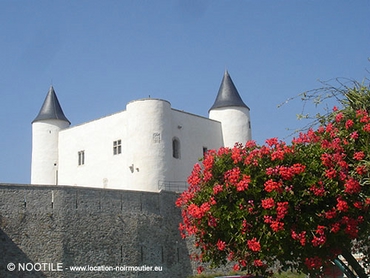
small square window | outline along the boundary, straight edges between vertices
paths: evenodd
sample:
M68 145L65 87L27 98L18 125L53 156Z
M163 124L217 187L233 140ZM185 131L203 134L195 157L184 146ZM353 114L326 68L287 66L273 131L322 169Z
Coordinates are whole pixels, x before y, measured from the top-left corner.
M78 154L78 163L79 167L80 165L84 165L85 163L85 151L79 151Z
M113 154L116 155L121 154L122 151L121 140L116 140L118 141L114 141L113 144Z

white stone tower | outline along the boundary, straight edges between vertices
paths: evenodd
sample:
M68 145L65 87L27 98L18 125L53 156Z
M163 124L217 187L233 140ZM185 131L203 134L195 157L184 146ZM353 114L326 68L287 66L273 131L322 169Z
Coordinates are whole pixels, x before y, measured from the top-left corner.
M32 151L31 174L31 184L43 184L54 185L58 184L58 139L60 130L69 127L70 123L63 112L53 87L51 85L44 102L37 116L32 123Z
M164 100L147 98L130 102L127 106L127 110L129 121L127 124L128 129L128 138L127 156L132 168L130 168L132 173L127 181L136 186L148 191L158 191L158 181L163 180L171 180L172 166L171 160L172 140L171 117L171 107L169 102Z
M223 142L225 147L233 147L237 143L241 143L244 145L247 141L251 140L251 134L250 111L249 107L244 103L239 94L228 72L225 71L215 102L209 111L209 118L220 121L222 126Z

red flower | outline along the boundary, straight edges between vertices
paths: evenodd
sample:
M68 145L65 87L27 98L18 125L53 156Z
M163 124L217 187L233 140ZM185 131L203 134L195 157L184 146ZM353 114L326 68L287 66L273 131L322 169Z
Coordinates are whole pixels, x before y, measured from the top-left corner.
M357 131L355 131L350 134L350 138L355 140L358 139L359 136Z
M354 201L353 206L358 209L363 209L363 205L362 202L358 201L356 202L355 203Z
M278 192L282 191L281 190L281 186L282 184L278 182L274 181L271 179L267 181L266 181L264 185L265 191L270 192L274 191L274 190Z
M332 179L336 177L337 173L335 169L331 168L332 169L325 170L325 174L327 178Z
M322 236L318 237L314 236L311 242L312 242L312 245L315 246L315 247L324 245L326 241L326 237L324 236Z
M363 128L364 131L366 132L370 132L370 124L366 124Z
M271 155L271 159L272 161L277 160L283 160L284 158L284 154L286 153L282 150L276 150L278 151L274 151Z
M261 249L260 243L258 242L256 238L251 239L253 240L247 240L247 245L249 249L255 252L259 252Z
M221 192L223 191L223 187L221 185L217 184L213 187L213 194L216 195Z
M356 170L357 174L361 175L365 175L367 173L367 169L366 166L362 165L358 166L357 165Z
M315 196L324 196L326 192L326 191L323 186L322 183L323 182L319 182L319 186L313 185L309 188L310 192L311 190Z
M271 147L275 145L279 145L277 144L279 143L277 138L275 137L276 138L271 138L266 140L266 144Z
M330 232L335 233L339 232L340 228L340 223L334 223L331 225Z
M256 142L253 140L249 140L248 142L247 140L245 147L248 149L252 149L256 147L257 147Z
M268 223L266 224L272 223L273 219L272 221L272 216L264 215L264 223Z
M353 120L349 119L348 119L345 124L345 128L347 129L351 128L354 124Z
M237 167L227 171L226 172L224 175L225 180L231 184L236 184L238 181L240 177L240 169Z
M253 266L260 267L264 266L264 264L260 259L256 259L256 261L255 259L253 264L255 265Z
M236 188L237 186L237 191L243 191L248 189L249 184L251 180L250 176L244 175L243 176L242 180L237 183Z
M340 198L337 198L337 203L336 207L338 211L340 211L344 212L348 211L348 203Z
M195 164L191 174L188 179L188 183L193 186L198 185L201 181L201 179L199 175L201 170L201 166L197 163L198 164Z
M203 163L205 170L211 170L214 164L214 152L212 151L208 151L205 156L203 160Z
M246 233L248 229L248 225L247 220L244 219L242 222L242 229L241 230L242 234L246 234Z
M218 240L217 245L216 243L218 250L223 251L225 249L226 245L226 243L224 241Z
M343 118L343 116L344 118L343 113L338 113L335 117L335 121L338 122L340 122Z
M272 198L268 198L261 201L262 208L263 207L265 209L269 209L274 207L275 205L274 199Z
M359 152L354 153L353 157L354 159L359 161L363 159L365 156L364 152L363 151L359 151Z
M234 264L233 269L235 271L239 271L240 269L240 268L239 264Z
M212 179L213 175L211 171L207 170L204 170L203 175L203 181L206 182Z
M211 227L217 227L217 219L215 217L211 216L210 216L208 220L208 225Z
M298 234L299 233L297 233L293 230L291 230L291 236L294 240L298 240L302 246L305 246L306 240L306 231L304 231Z
M317 256L310 258L306 258L305 261L305 263L308 269L319 269L322 265L322 260L318 257Z
M242 161L243 157L243 151L242 146L236 144L232 150L232 154L231 157L233 160L234 164L235 164Z
M349 235L350 238L354 239L357 237L358 233L358 220L350 218L351 217L343 216L342 219L341 223L346 226L345 227L344 232Z
M288 212L289 204L288 202L278 202L277 205L277 219L283 219Z
M344 192L345 192L349 194L356 194L360 192L361 191L361 187L358 181L353 179L350 179L346 181L344 185L345 189Z
M197 269L197 273L200 274L204 271L204 267L202 266L198 266Z
M281 230L284 230L284 223L282 222L277 221L273 220L272 220L270 224L271 229L275 232L277 232Z
M333 210L328 211L324 213L326 219L331 219L336 217L336 212L333 208Z
M330 168L328 167L333 167L333 162L332 155L327 153L323 153L321 156L321 159L322 163L324 166Z

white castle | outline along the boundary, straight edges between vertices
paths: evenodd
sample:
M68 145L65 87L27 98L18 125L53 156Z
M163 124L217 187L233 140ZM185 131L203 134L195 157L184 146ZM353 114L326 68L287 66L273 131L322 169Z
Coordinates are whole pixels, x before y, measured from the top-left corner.
M250 109L242 100L236 88L226 70L215 101L209 112L209 118L204 117L171 108L171 104L166 100L150 98L141 99L129 102L123 111L79 125L70 127L70 122L64 114L54 90L51 86L39 113L32 123L32 151L31 184L46 185L65 185L134 190L158 192L162 189L177 190L185 189L186 181L194 165L203 155L207 150L219 148L223 146L233 147L236 142L244 143L251 139Z

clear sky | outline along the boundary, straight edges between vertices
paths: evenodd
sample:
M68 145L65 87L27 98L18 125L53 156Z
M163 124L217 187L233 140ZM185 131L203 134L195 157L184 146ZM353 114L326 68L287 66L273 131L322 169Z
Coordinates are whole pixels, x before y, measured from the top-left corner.
M215 99L224 71L228 70L243 100L251 108L252 138L262 145L267 138L276 137L283 139L291 133L286 128L296 128L304 125L303 121L297 121L296 116L302 110L302 102L296 100L278 109L280 103L304 91L320 87L318 80L327 80L338 77L346 77L362 81L370 68L370 0L233 0L168 0L164 1L140 0L42 0L0 0L0 166L0 182L30 183L31 141L31 122L39 111L50 85L53 85L66 116L75 125L123 110L129 101L150 96L169 100L174 108L201 115L206 116Z

